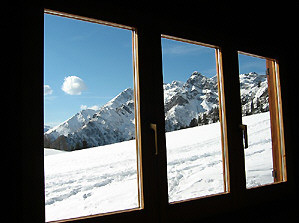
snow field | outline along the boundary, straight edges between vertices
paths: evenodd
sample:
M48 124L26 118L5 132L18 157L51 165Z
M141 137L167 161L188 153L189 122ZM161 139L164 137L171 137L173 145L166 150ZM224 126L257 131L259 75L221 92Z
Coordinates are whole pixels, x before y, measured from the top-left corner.
M135 140L70 152L63 152L45 148L45 183L46 221L70 218L114 211L138 207L137 163L136 156ZM220 126L218 122L212 124L166 133L167 161L169 200L171 202L224 192L222 153L220 143ZM269 112L243 117L243 123L248 125L249 148L245 150L245 156L247 187L253 187L273 182L272 173L272 157Z
M47 155L50 149L46 149L45 164L45 186L46 208L46 221L70 218L133 208L138 207L137 170L135 140L120 143L71 152L65 152L54 155Z
M169 201L170 202L193 198L217 193L224 192L222 157L220 131L220 123L213 123L213 124L166 133L167 158Z
M269 112L243 117L243 123L248 125L248 140L249 148L245 150L245 159L246 181L246 187L249 188L269 184L274 182L272 175L273 166L272 153L271 128L270 130L270 116Z

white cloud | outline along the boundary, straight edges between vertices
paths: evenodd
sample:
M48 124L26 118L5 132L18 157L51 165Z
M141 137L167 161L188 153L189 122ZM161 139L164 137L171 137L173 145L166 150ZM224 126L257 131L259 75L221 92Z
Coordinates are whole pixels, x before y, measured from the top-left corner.
M63 84L61 89L66 93L72 95L81 95L82 91L86 89L87 88L83 80L80 78L76 76L67 76L69 77L65 77Z
M95 105L88 108L95 110L99 110L101 107L97 105Z
M180 55L184 55L198 53L202 53L205 48L201 46L192 44L185 44L183 45L173 45L164 47L162 51L164 55L165 54Z
M100 106L96 105L91 106L89 107L86 105L81 105L80 108L81 110L90 109L95 110L99 110L100 108Z
M80 109L83 110L87 109L87 105L82 105L81 104Z
M54 92L53 91L49 85L44 85L44 95L50 95Z

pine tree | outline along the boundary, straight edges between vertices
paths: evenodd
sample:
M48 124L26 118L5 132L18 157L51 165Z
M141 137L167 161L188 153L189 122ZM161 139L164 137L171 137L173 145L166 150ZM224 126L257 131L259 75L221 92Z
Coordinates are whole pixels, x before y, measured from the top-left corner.
M218 107L214 107L212 110L212 122L214 123L218 121L219 121L219 107L217 106Z
M80 145L78 141L75 146L75 150L79 150L80 149Z
M62 150L63 150L67 151L68 149L68 147L66 141L66 137L64 135L60 135L51 145L51 148Z
M259 99L260 98L257 98L257 102L256 105L257 103L256 107L257 113L263 112L261 110L261 103Z
M203 113L202 121L203 125L205 125L209 124L209 119L208 121L207 114L205 113Z
M47 138L47 135L44 135L44 148L51 148L51 142L48 136Z
M254 113L255 110L253 100L252 98L251 102L251 106L250 104L251 109L250 110L250 114L254 114L255 112Z
M198 125L198 122L196 118L193 118L190 122L189 127L194 127Z
M84 140L82 142L82 149L86 149L88 146L87 142L88 141Z
M198 121L197 119L198 126L201 126L202 124L202 119L200 113L198 116Z

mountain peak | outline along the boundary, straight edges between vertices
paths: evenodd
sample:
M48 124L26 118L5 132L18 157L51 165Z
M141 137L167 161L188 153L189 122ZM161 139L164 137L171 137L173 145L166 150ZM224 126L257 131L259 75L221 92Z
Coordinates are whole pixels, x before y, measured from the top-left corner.
M105 106L109 106L113 108L119 107L122 104L129 100L132 100L134 96L134 93L132 88L127 88L107 103Z
M187 83L191 81L192 82L196 81L196 82L200 81L204 79L207 79L207 77L203 75L199 72L198 71L194 71L191 75L187 81Z
M195 71L191 74L191 78L193 76L203 76L200 72L196 71Z

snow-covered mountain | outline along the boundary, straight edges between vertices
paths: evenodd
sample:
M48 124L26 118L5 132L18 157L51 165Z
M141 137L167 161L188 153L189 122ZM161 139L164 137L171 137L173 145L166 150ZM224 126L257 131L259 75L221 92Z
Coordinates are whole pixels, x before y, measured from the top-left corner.
M44 133L48 131L48 130L52 128L52 127L48 125L44 125Z
M44 147L65 150L74 150L97 146L105 145L128 140L135 138L134 92L130 87L122 92L98 110L97 111L89 109L83 110L59 125L47 131L44 135ZM172 81L174 82L164 84L164 97L165 129L167 132L175 130L207 124L215 122L219 120L218 102L218 93L217 76L209 78L196 71L195 70L186 82ZM266 76L252 72L247 74L240 75L241 97L243 115L253 114L263 112L268 110L268 102L267 81Z
M52 140L57 138L61 135L67 136L70 132L71 133L78 131L85 123L89 121L96 112L95 110L90 109L86 109L81 111L62 123L50 129L46 132L46 135Z
M217 77L208 78L204 76L200 73L195 71L185 83L174 81L170 84L164 84L164 101L165 121L165 125L166 131L171 131L189 127L192 123L191 122L192 120L196 120L195 126L198 124L199 115L202 115L210 111L218 110L218 94Z
M218 107L219 103L218 92L218 85L217 76L210 78L205 77L200 72L195 71L185 83L174 81L170 84L164 84L164 105L166 131L171 131L191 127L213 123L219 120L219 111ZM269 111L267 79L266 75L260 75L254 72L240 75L240 87L242 110L243 116Z
M47 131L44 135L44 148L52 148L64 150L74 150L103 145L119 142L135 138L135 130L134 102L133 100L134 94L131 88L126 89L98 110L97 111L90 109L83 110L61 124Z
M260 75L254 72L251 72L247 74L240 74L240 82L241 96L242 110L243 116L253 114L269 111L268 94L268 88L267 79L266 75Z

